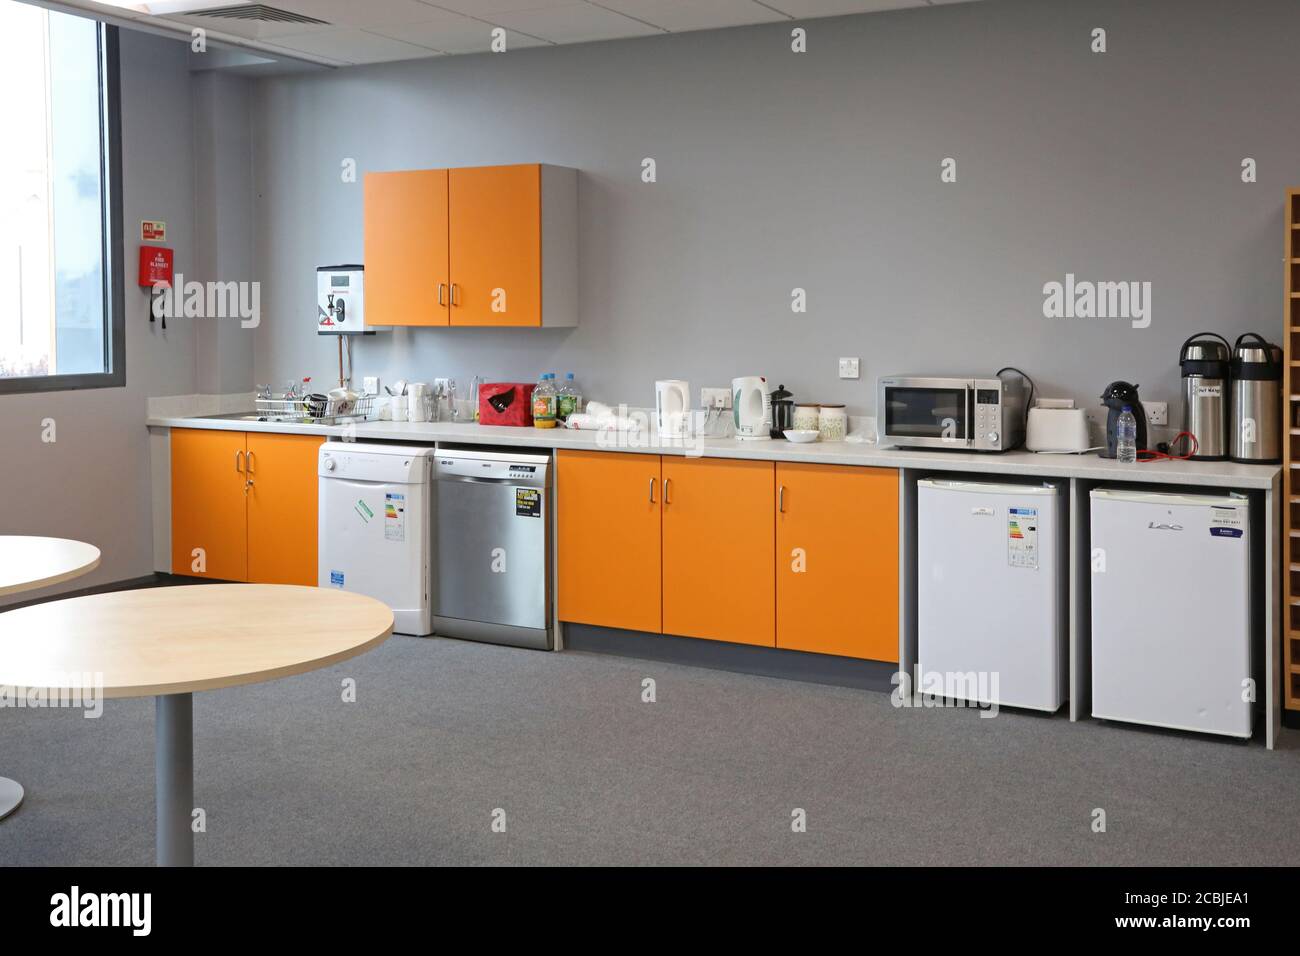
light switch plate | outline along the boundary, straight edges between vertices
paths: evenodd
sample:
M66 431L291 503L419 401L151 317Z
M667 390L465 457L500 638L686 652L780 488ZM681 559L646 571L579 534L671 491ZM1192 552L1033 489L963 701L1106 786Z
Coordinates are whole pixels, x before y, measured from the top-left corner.
M1148 424L1155 426L1168 425L1168 404L1165 402L1143 402L1143 407L1146 412L1148 420Z
M379 378L376 376L367 376L363 378L363 393L367 395L377 395L379 392Z
M860 360L856 357L841 357L839 360L839 378L844 379L858 379L860 376Z
M722 409L730 409L732 405L732 396L729 388L721 387L701 387L701 407L707 409L713 408Z

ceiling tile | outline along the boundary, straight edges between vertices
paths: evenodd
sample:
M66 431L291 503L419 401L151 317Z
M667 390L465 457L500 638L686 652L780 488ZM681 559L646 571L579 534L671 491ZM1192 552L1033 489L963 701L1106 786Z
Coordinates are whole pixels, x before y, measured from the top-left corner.
M490 49L493 30L498 28L489 23L456 14L432 10L433 16L424 22L395 28L379 28L373 31L381 35L406 41L448 53L461 53L484 52ZM524 47L546 45L546 41L529 36L507 29L506 40L507 51Z
M494 14L491 20L504 26L557 43L579 42L648 35L662 35L663 31L616 12L584 2L545 8Z
M763 0L766 4L795 18L810 18L872 12L905 8L927 6L926 0Z
M330 30L275 38L278 46L299 52L327 57L357 64L436 56L437 52L427 48L361 30L348 28L335 28Z
M333 25L366 29L423 22L439 11L418 0L267 0L268 5L323 20Z
M559 6L572 5L576 0L422 0L432 6L484 19L491 20L494 14L506 12L513 12Z
M678 32L786 20L787 16L752 0L591 0L591 2L674 32Z

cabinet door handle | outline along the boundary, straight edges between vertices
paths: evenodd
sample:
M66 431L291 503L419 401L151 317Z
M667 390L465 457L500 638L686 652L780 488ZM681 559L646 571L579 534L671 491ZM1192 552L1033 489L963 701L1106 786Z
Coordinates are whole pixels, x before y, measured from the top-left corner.
M656 501L655 496L655 488L657 479L652 476L649 480L649 503L653 504Z
M236 451L235 460L235 469L237 473L244 473L243 461L245 452L241 449Z
M252 475L255 471L255 455L251 450L247 454L247 474Z
M458 284L453 282L451 285L451 304L454 308L459 306L458 295L459 288Z
M671 504L670 498L671 478L664 478L664 504L667 505Z
M784 499L785 489L784 485L779 486L778 499L778 510L780 513L784 513Z
M446 304L445 299L445 294L447 286L446 283L440 283L438 285L438 304L441 306Z

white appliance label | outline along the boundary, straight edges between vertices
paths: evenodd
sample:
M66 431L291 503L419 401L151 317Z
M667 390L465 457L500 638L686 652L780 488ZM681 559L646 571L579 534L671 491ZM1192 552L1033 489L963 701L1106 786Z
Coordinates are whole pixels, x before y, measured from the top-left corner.
M1209 385L1198 383L1195 387L1195 396L1199 398L1202 397L1212 397L1217 398L1222 397L1223 392L1223 388L1222 384Z
M398 542L405 542L405 513L406 503L404 494L385 493L385 502L384 536L386 540Z
M971 514L975 516L995 516L995 509L991 507L978 506L971 508Z
M354 506L354 510L359 516L363 522L368 524L374 515L373 510L361 499L358 500Z
M1039 565L1038 548L1038 509L1026 508L1008 508L1008 566L1037 570Z
M1214 537L1235 538L1242 538L1244 534L1244 515L1239 509L1231 508L1212 507L1209 534Z

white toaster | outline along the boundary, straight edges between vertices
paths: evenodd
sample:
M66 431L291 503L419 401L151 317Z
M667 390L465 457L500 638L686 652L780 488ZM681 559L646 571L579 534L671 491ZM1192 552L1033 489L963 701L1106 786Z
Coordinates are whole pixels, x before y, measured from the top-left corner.
M1041 452L1074 453L1087 451L1090 447L1088 423L1084 409L1074 407L1072 399L1040 399L1028 413L1025 447L1030 451Z

